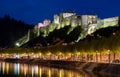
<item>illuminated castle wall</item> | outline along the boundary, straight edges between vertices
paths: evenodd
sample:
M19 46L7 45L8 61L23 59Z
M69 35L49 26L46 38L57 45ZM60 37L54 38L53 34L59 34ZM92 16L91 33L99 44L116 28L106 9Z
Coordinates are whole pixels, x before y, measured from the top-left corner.
M97 29L104 28L110 26L114 26L118 24L118 17L109 18L103 19L101 21L100 17L99 19L97 15L78 15L75 13L70 12L70 13L68 12L66 13L62 13L54 15L54 19L52 23L51 22L51 21L47 19L48 20L46 20L42 23L38 23L38 28L41 30L38 30L44 33L44 37L45 37L51 32L55 29L60 29L66 26L71 26L71 31L67 32L70 33L75 27L80 26L81 26L82 30L83 28L82 34L84 37L82 37L82 38L86 37L87 35L92 33L96 31ZM81 37L80 38L77 40L81 39Z
M67 34L68 34L72 31L73 31L75 27L80 26L82 29L82 31L79 36L77 40L75 41L77 42L82 39L86 37L86 36L91 34L97 30L101 28L105 28L111 26L118 26L119 21L119 17L115 17L103 19L98 18L98 16L96 15L78 15L75 13L69 12L65 12L67 13L62 13L54 15L54 20L52 22L48 19L45 19L41 24L41 22L37 24L34 28L35 29L29 30L28 34L26 34L23 38L19 39L16 43L17 46L21 46L23 44L27 42L31 39L34 39L32 38L30 38L31 34L31 33L36 35L33 36L35 37L33 38L38 37L42 31L44 37L48 36L50 32L54 31L56 29L60 29L65 27L66 26L70 26L70 29Z

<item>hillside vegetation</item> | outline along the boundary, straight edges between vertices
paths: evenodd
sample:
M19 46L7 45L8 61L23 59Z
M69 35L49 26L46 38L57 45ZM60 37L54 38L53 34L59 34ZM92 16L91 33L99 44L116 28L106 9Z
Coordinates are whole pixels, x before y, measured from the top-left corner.
M80 52L83 53L87 52L92 53L96 53L96 51L100 52L103 53L101 52L106 52L106 54L108 50L112 51L112 53L119 53L120 51L120 27L110 27L106 28L103 28L97 31L92 34L87 36L86 38L75 44L63 45L53 45L45 47L37 48L32 47L30 48L13 48L15 49L10 48L10 49L6 51L10 51L9 50L14 53L17 51L17 53L31 52L32 54L32 52L36 53L43 52L41 53L46 53L50 52L56 54L60 52L65 53L67 54L71 52L74 53Z
M0 41L0 47L4 47L2 48L7 47L14 47L14 44L16 40L20 38L27 33L28 29L31 29L32 27L32 25L25 24L24 22L16 20L15 19L10 17L9 15L6 15L2 18L0 18L0 36L1 34Z

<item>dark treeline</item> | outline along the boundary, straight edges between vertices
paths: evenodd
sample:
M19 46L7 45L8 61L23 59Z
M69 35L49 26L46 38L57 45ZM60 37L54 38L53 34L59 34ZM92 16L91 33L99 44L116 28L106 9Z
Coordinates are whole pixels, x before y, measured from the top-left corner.
M0 18L0 47L10 47L14 46L15 41L17 40L27 33L28 29L31 29L32 27L32 25L27 24L21 21L15 20L17 19L12 18L8 15L6 15L2 18Z

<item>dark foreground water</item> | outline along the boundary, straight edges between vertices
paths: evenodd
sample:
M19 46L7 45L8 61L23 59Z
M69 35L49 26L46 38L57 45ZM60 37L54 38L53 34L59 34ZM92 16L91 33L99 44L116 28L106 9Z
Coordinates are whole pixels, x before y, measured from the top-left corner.
M102 76L95 74L87 72L86 72L75 70L60 69L59 67L59 69L57 68L44 67L39 65L31 65L27 64L13 63L0 62L0 77L105 77L107 76Z

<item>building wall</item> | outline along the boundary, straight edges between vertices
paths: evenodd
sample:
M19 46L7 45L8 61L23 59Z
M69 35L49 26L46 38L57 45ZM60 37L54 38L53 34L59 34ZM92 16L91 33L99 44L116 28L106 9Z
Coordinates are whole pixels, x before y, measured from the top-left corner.
M54 15L54 23L56 24L60 24L60 17L58 15Z
M108 18L104 19L104 27L113 26L118 25L118 17L111 17L113 18Z
M82 15L81 18L83 28L84 27L88 27L89 24L96 24L97 22L97 16L95 15Z

